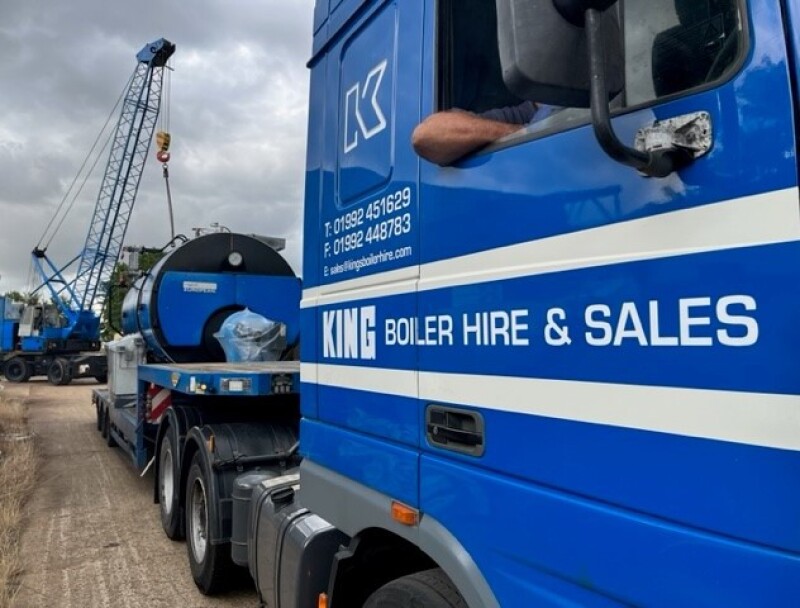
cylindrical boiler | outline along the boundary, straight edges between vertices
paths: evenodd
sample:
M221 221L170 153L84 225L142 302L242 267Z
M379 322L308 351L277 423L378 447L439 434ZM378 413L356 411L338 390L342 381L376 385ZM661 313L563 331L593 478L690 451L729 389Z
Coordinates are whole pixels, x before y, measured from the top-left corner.
M299 339L299 306L301 290L300 281L284 258L259 236L220 232L204 235L189 241L165 256L144 276L137 280L124 299L122 309L122 328L125 334L141 333L147 345L150 359L180 363L225 361L224 352L214 336L228 315L246 308L267 318L285 324L287 329L287 343L292 344Z

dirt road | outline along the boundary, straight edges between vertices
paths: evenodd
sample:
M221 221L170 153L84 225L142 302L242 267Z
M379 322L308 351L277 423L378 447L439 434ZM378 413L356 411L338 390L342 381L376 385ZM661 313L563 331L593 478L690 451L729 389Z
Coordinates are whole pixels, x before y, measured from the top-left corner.
M171 542L162 532L157 505L152 502L152 475L140 478L121 451L107 447L96 429L94 408L91 404L91 389L97 386L93 381L78 381L67 387L54 387L43 381L33 381L24 385L6 385L6 394L27 397L30 421L41 448L40 479L26 510L29 517L22 538L22 553L25 571L20 592L14 604L15 608L59 608L254 607L259 604L252 588L209 599L198 592L189 573L185 543Z

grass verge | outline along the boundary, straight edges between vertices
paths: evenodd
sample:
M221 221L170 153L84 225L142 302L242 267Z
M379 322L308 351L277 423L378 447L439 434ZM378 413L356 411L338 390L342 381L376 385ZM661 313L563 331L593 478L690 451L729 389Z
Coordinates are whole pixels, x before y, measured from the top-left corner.
M0 608L10 606L17 589L16 583L21 572L21 564L19 558L19 541L23 518L23 508L26 500L34 488L36 469L36 451L34 439L29 435L24 404L16 400L4 398L0 384Z

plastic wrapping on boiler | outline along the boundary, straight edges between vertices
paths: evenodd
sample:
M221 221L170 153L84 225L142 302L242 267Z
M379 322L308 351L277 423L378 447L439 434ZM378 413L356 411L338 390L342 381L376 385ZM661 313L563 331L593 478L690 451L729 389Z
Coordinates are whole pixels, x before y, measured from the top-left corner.
M286 348L286 326L282 323L268 319L263 316L245 309L229 316L222 324L218 332L213 335L221 344L228 362L239 362L272 361L278 360Z

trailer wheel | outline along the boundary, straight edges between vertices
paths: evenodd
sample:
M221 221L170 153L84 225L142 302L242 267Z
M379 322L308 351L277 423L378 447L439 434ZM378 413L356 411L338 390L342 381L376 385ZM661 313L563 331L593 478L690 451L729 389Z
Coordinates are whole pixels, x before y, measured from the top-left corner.
M117 442L113 437L111 433L111 427L110 416L108 408L106 408L103 419L103 428L102 435L106 440L107 446L112 448L117 446Z
M95 403L96 413L96 426L98 431L102 433L103 427L103 413L100 401L99 402L99 398Z
M102 439L106 439L108 435L107 424L107 420L108 416L106 407L101 405L99 413L100 421L100 431Z
M108 375L106 374L98 374L100 375L95 375L94 377L99 384L107 384L108 382Z
M441 569L433 569L405 576L390 582L381 587L371 595L364 604L364 608L407 608L411 606L418 606L428 608L467 608L467 605L451 581Z
M186 487L186 525L187 551L194 582L202 593L209 595L220 592L228 587L232 581L234 567L231 558L230 543L212 544L209 539L210 524L218 515L218 505L210 494L211 488L202 460L202 455L198 452L194 456L189 470Z
M5 363L3 370L3 374L10 383L23 383L28 381L32 374L31 366L26 360L21 357L14 357Z
M72 379L71 371L69 362L63 358L55 358L49 366L47 372L48 381L53 385L58 386L68 385Z
M184 536L178 490L180 476L177 449L177 441L175 435L174 428L171 424L166 430L161 440L159 452L158 484L159 494L159 506L162 526L167 537L174 540L181 540Z

